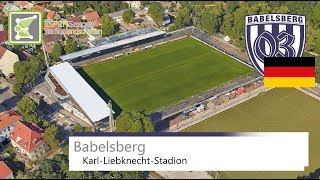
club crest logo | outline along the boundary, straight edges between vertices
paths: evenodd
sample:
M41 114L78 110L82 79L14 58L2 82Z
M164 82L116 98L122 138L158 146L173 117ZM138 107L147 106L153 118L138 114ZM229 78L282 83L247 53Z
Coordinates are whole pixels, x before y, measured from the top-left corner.
M254 15L245 17L245 28L246 46L249 57L256 70L261 74L264 75L264 57L300 57L302 56L305 44L305 16L284 14L265 14L263 15Z

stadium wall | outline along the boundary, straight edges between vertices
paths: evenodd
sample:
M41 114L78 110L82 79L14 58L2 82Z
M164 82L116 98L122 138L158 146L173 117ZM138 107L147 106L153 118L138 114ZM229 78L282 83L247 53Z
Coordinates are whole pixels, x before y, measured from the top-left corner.
M246 101L247 101L257 96L262 92L266 92L272 89L273 88L265 88L262 86L258 88L240 95L236 98L230 100L220 105L216 105L214 108L208 109L207 110L197 114L196 115L182 121L164 130L161 131L163 132L176 132L181 131L192 126L209 118L215 115L223 112Z

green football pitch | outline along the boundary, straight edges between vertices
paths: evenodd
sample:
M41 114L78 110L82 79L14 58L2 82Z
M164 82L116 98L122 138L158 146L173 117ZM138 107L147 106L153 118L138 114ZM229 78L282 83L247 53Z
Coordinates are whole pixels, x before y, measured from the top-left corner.
M121 109L126 110L136 109L137 110L143 110L147 113L155 111L184 99L220 85L232 80L253 72L252 69L208 46L190 37L172 42L150 49L138 52L113 60L87 66L83 68L87 75L91 77L99 87L119 105Z
M305 168L305 172L222 172L222 178L295 178L299 176L307 175L320 167L320 102L298 90L289 88L277 88L266 92L254 98L217 115L191 127L184 131L191 132L272 132L309 132L309 167Z

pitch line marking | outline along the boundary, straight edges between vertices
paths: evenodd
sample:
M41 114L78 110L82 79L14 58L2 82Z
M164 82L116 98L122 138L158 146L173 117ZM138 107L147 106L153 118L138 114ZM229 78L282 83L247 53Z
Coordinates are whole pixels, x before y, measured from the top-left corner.
M252 117L248 114L241 110L237 107L234 108L239 111L241 113L253 120L259 125L261 125L260 122L257 121L256 118Z

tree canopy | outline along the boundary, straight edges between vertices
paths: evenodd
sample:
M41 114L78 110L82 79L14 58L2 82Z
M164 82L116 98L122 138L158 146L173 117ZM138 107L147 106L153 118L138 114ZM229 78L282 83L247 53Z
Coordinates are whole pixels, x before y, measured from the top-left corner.
M116 33L116 23L108 14L104 14L101 18L101 19L102 28L101 26L102 34L103 37L112 35Z
M161 24L163 22L164 14L164 10L165 10L163 6L162 6L160 2L153 2L149 4L148 13L151 18L156 22L159 24Z
M37 115L36 108L37 110L37 105L35 101L29 97L25 96L23 96L19 102L17 104L17 109L18 113L20 113L26 121L31 122L37 123Z
M70 38L66 40L66 44L64 48L64 49L67 55L68 54L74 52L77 50L77 42L72 38Z
M123 14L123 21L126 23L133 23L135 14L131 9L126 10Z
M151 118L147 117L147 115L141 112L135 111L127 112L129 111L122 111L120 115L116 118L116 131L119 132L154 132L155 128L154 129L154 124Z

